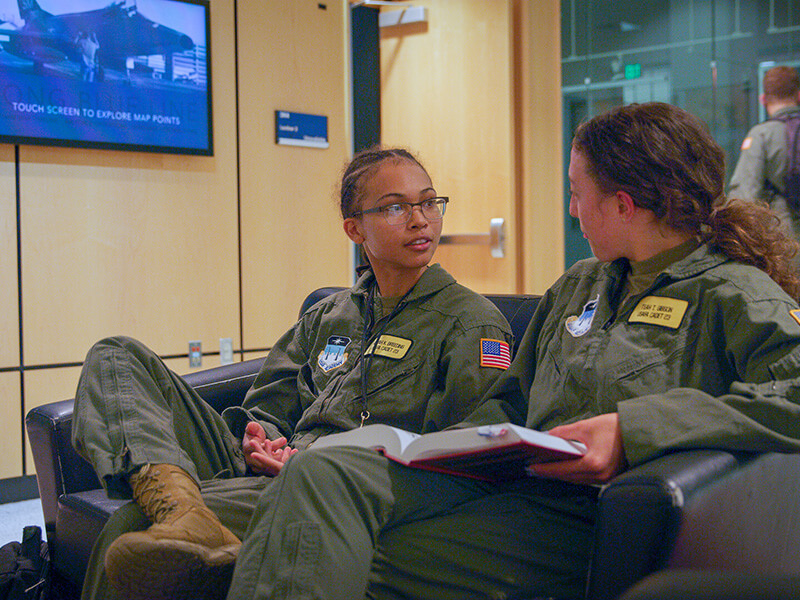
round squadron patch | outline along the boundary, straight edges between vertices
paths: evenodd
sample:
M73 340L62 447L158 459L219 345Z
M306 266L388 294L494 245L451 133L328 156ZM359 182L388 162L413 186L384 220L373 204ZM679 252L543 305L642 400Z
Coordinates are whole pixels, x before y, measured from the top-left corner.
M587 333L591 327L595 314L597 305L599 301L599 293L596 298L586 303L583 308L581 315L577 316L574 315L567 318L565 322L565 326L568 332L574 337L580 337Z
M348 355L345 351L351 342L351 338L344 336L329 336L325 349L318 354L318 364L323 371L327 372L341 366L346 362Z

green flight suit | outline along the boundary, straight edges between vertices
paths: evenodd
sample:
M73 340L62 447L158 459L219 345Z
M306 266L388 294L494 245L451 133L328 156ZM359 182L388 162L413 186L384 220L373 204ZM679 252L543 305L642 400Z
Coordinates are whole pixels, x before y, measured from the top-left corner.
M302 449L319 436L359 426L362 411L369 411L369 422L380 422L418 432L434 431L457 423L470 413L502 371L497 368L480 366L481 339L488 338L512 344L511 328L497 308L485 298L460 285L437 264L429 267L392 315L383 315L374 305L372 335L388 342L369 352L366 407L361 398L361 362L368 295L375 279L371 271L365 272L353 288L330 296L311 307L273 347L242 406L228 408L220 416L147 348L131 338L110 338L95 345L86 357L76 395L72 433L74 447L91 462L111 497L130 497L126 474L146 463L177 464L199 481L207 504L236 535L242 537L261 490L272 483L273 478L248 476L240 443L247 421L259 420L271 439L286 435L293 447ZM83 598L115 598L103 574L103 558L108 545L124 532L150 526L136 504L129 504L112 516L95 547L83 591Z
M782 194L784 187L784 180L788 167L788 159L786 145L785 125L782 121L773 118L753 126L743 141L739 157L731 181L728 196L748 200L761 200L767 202L785 226L787 234L793 239L800 241L800 214L790 208ZM773 117L800 111L800 107L790 107L776 111ZM796 263L800 267L800 255L794 258Z
M800 450L800 307L761 270L736 263L702 246L662 271L644 292L623 299L628 262L601 263L593 259L577 263L544 295L511 366L487 394L487 400L467 420L474 425L514 420L540 430L606 413L617 412L627 461L633 466L673 449L692 448L795 452ZM359 598L401 598L460 599L547 596L581 599L586 580L596 500L595 488L537 479L497 485L407 468L361 448L312 449L289 460L275 485L265 491L252 518L228 598L232 599Z

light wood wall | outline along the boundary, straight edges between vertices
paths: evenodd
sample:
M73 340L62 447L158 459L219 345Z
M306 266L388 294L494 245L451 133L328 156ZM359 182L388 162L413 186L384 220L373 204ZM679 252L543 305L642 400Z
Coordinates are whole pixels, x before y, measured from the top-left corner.
M441 245L435 257L462 283L480 292L541 293L563 272L563 257L553 249L563 247L562 219L560 77L560 4L556 0L415 0L414 5L424 6L428 12L428 22L383 28L381 34L382 135L384 143L408 146L418 152L440 194L452 196L444 224L444 234L488 233L490 219L498 216L506 221L506 256L500 260L490 257L487 246Z
M244 341L246 348L270 346L288 327L287 318L295 319L303 297L311 290L324 285L350 285L349 243L343 231L335 200L337 183L350 148L348 52L349 18L345 2L324 2L326 10L319 9L317 1L249 1L247 19L239 19L239 82L245 92L240 94L240 139L243 150L241 179L242 209L242 259ZM274 142L274 113L276 109L328 116L329 149L278 146Z
M17 182L13 146L0 144L0 340L0 453L0 479L34 473L29 446L22 457L22 418L33 406L73 396L82 360L91 344L108 335L129 335L142 340L161 355L187 355L189 340L201 340L204 352L219 352L219 338L230 337L246 359L260 355L295 321L302 297L317 286L350 284L349 247L335 209L331 190L349 153L347 77L348 18L346 1L274 0L211 0L215 150L213 158L130 152L21 146ZM278 109L329 116L329 149L294 148L275 145L274 113ZM20 327L17 303L16 187L21 199L21 253L23 365L17 342ZM188 357L166 361L176 372L189 372ZM218 355L204 356L202 368L219 365ZM236 43L235 18L238 22L238 48Z
M14 180L14 151L12 147L0 145L0 308L0 369L11 369L19 363L19 334L17 270L16 203ZM22 417L20 376L18 371L0 372L0 457L0 479L21 475L22 455Z
M16 203L14 180L14 147L0 144L0 308L0 360L0 368L14 366L19 362L18 325L18 305L17 266Z
M563 188L563 161L561 79L560 0L513 0L514 82L515 188L518 199L516 221L518 225L516 250L519 254L518 290L529 293L544 293L564 271Z
M0 396L1 400L0 409L0 454L3 458L0 462L0 479L19 476L21 472L22 456L22 447L21 443L22 437L21 390L19 373L13 372L1 372L0 377Z

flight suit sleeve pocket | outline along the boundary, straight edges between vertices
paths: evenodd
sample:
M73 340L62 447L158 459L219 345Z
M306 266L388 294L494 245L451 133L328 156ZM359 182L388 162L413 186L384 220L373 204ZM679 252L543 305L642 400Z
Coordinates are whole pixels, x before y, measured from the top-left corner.
M769 366L769 370L774 380L800 379L800 345L789 353Z

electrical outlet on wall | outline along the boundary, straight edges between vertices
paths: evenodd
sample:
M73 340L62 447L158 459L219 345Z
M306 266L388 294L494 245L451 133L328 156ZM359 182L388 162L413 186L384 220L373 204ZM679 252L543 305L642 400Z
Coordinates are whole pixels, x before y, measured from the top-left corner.
M189 364L190 368L198 368L202 366L202 345L201 341L189 341Z
M233 357L233 349L232 338L220 338L219 342L220 354L220 361L221 365L231 364L234 362Z

